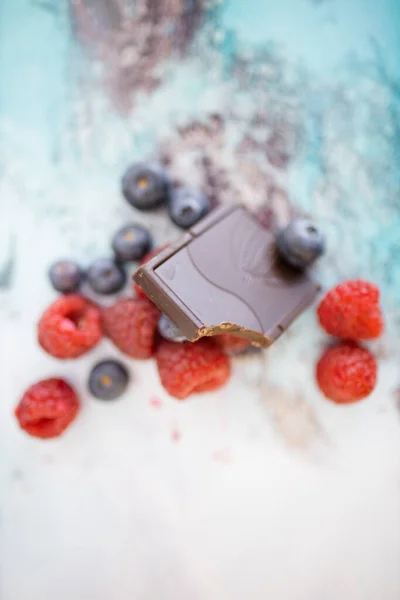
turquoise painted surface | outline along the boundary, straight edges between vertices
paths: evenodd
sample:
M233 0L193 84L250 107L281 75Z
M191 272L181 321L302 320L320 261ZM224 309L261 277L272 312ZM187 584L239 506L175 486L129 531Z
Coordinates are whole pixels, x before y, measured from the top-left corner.
M275 97L274 110L284 98L295 107L294 126L302 132L287 170L278 175L290 195L292 205L310 213L326 227L333 259L325 264L321 277L328 282L343 276L369 276L384 285L389 297L400 303L399 234L400 229L399 170L400 146L400 6L395 0L334 0L230 1L219 3L210 11L193 48L182 61L172 56L161 66L164 74L161 85L149 96L140 92L131 115L118 115L97 76L100 64L75 38L68 4L48 1L4 0L0 8L0 59L3 66L0 76L0 120L3 185L16 191L18 200L13 209L1 202L5 222L16 223L23 213L27 219L31 212L50 211L56 220L69 214L72 219L81 219L81 211L70 198L80 189L115 188L117 178L128 161L152 150L177 126L219 110L229 124L234 122L230 110L239 108L245 120L254 109L260 89ZM246 67L245 76L250 83L237 91L237 65L243 57L256 69L260 54L268 57L266 82L254 87L251 82L251 67ZM208 45L202 38L209 29L214 41L211 69ZM66 233L66 247L73 242L86 250L88 243ZM30 185L29 204L20 186ZM7 260L10 245L4 244L3 262ZM235 143L235 130L232 126L228 143ZM105 213L113 210L104 199Z
M400 49L398 27L400 16L400 4L395 0L317 0L288 0L245 3L231 0L228 4L224 17L225 24L236 31L247 44L264 44L266 40L271 40L285 52L294 58L305 62L307 67L319 72L319 75L337 76L339 67L345 62L349 55L357 55L363 59L374 58L374 40L380 47L386 63L394 73L398 72L398 56Z
M123 4L122 0L81 0L100 21L94 36L82 14L79 29L66 0L0 0L0 371L2 382L0 424L1 536L5 551L0 586L3 600L57 598L133 598L199 598L362 599L399 599L399 420L399 377L400 235L400 113L399 6L396 0L232 0L214 3L183 56L174 51L164 61L156 57L154 68L161 82L148 94L146 74L141 73L130 110L122 111L113 71L128 63L132 72L137 68L131 47L122 48L118 60L95 47L115 17L105 8ZM217 193L227 200L241 198L254 207L268 205L281 223L294 211L309 212L327 232L329 253L320 263L320 278L328 284L344 277L368 276L382 286L387 326L385 336L371 346L379 361L379 385L368 401L342 408L326 401L314 383L314 368L326 339L310 309L272 349L247 361L235 360L232 384L215 394L183 405L175 403L158 385L154 362L128 361L133 383L129 396L109 408L94 401L87 392L87 376L95 361L120 355L107 341L78 361L56 361L38 348L35 327L42 310L55 298L45 276L49 264L63 255L86 263L110 252L109 239L115 229L133 218L148 224L159 244L177 234L163 214L136 215L120 197L119 179L128 162L161 148L167 152L175 172L200 185L205 174L196 164L206 151ZM22 393L33 381L50 376L66 377L80 393L84 410L63 439L43 444L21 434L12 413ZM141 0L145 4L174 6L174 0ZM175 31L173 18L164 31ZM162 410L153 411L159 397Z
M21 149L25 149L27 157L33 160L52 156L56 149L58 138L65 123L68 98L68 59L71 40L70 29L65 6L63 10L57 7L57 3L37 3L26 0L5 1L0 4L0 53L2 66L0 100L0 119L24 132L18 140L12 140Z

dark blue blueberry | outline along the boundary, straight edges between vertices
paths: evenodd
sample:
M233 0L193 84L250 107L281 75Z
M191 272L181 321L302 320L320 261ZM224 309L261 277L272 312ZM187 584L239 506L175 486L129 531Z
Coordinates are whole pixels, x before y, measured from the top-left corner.
M122 192L127 201L134 207L140 210L150 210L162 204L167 200L169 187L167 175L163 168L159 165L143 163L135 163L127 169L122 178Z
M127 387L129 380L129 375L127 370L120 362L113 360L106 360L97 364L92 370L89 377L88 386L91 393L94 397L103 400L114 400L123 394Z
M188 340L177 327L165 314L161 314L160 318L158 322L158 330L161 336L165 339L169 341L176 342L183 342Z
M126 274L122 266L114 260L110 258L101 258L103 259L98 259L92 263L87 272L87 279L89 284L94 291L99 294L112 294L121 290L124 286L126 282Z
M152 244L152 240L150 234L147 229L140 225L136 224L132 224L124 227L115 233L112 239L112 247L116 256L119 261L136 261L141 259L150 251Z
M64 294L76 292L80 286L83 276L82 270L77 263L69 260L61 260L52 265L49 270L49 278L52 285L55 290Z
M170 218L177 226L183 229L187 229L193 226L209 212L211 208L211 203L207 196L202 191L198 189L182 186L174 189L171 195L168 205Z
M277 236L276 243L278 251L281 256L288 264L299 269L304 269L311 265L316 259L322 255L325 249L325 242L324 237L315 224L306 219L295 219L279 232Z

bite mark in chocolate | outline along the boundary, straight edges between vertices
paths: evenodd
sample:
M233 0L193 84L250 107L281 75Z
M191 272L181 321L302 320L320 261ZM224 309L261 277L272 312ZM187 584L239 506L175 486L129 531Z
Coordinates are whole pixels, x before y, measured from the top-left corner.
M314 299L320 288L305 273L299 272L285 265L276 253L274 236L260 226L256 219L242 206L231 205L216 209L178 240L136 271L134 280L150 298L175 324L190 341L195 341L201 337L229 333L249 339L255 345L266 347L273 343Z

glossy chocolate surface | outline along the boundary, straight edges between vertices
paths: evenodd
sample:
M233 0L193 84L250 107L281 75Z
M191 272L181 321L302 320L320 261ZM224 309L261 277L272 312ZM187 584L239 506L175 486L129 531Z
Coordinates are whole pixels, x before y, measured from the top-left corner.
M253 216L243 206L231 205L215 210L176 242L169 246L135 273L134 279L151 299L177 326L189 340L194 341L201 337L229 333L248 338L256 345L267 346L274 342L300 313L314 300L319 288L307 274L286 266L277 254L273 235L261 227Z

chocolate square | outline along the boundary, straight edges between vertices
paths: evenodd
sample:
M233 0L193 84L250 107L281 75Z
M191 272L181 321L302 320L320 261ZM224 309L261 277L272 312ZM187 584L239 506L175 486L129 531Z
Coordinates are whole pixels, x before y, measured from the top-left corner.
M275 341L298 315L314 300L319 288L306 274L285 265L280 259L275 249L274 236L260 226L254 217L243 206L233 205L216 209L174 243L136 271L134 280L150 298L176 325L191 342L201 337L229 333L250 339L253 344L266 347Z

